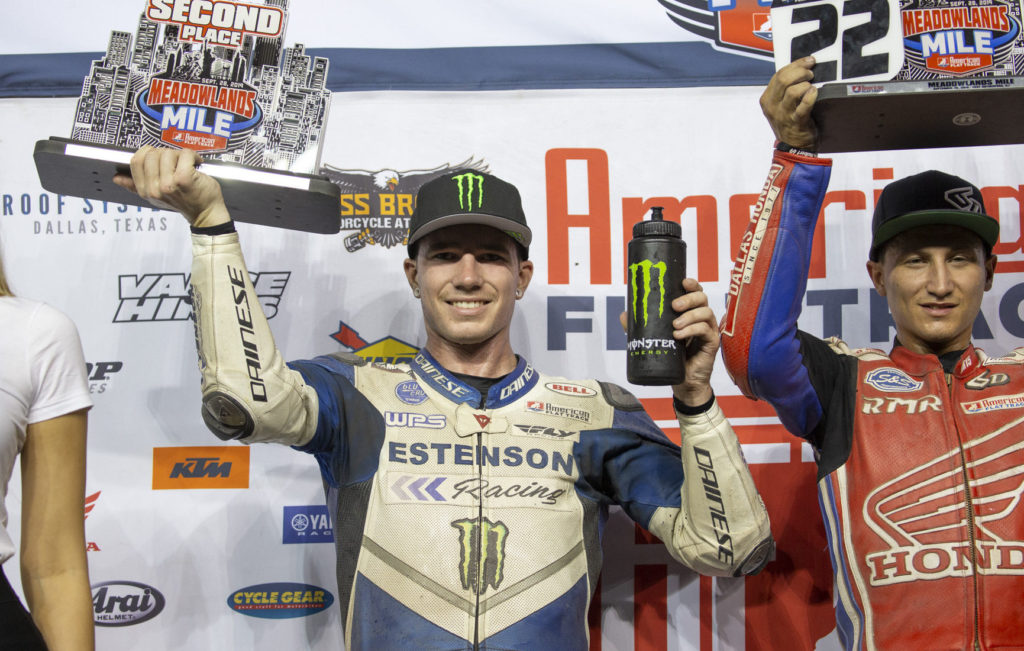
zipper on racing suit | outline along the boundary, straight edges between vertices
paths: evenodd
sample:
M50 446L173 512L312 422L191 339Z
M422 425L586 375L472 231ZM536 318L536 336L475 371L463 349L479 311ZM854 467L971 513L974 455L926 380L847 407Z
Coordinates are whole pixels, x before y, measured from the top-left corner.
M978 574L975 521L967 467L967 461L961 434L954 415L951 420L957 437L965 499L972 571L972 583L974 595L973 609L974 651L980 651L979 597ZM944 373L948 394L950 398L950 405L954 404L953 390L953 375L949 373Z

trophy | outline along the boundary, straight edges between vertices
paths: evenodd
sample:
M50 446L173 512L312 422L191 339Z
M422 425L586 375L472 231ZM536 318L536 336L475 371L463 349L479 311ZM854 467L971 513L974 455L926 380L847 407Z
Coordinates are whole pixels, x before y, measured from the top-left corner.
M147 0L135 33L112 31L104 58L93 62L77 105L70 138L54 137L36 143L34 158L42 186L50 192L124 204L151 207L147 201L111 182L116 172L126 172L133 152L143 145L193 149L203 157L202 171L219 180L227 206L235 220L324 234L340 231L339 188L317 172L330 101L326 83L328 59L306 55L303 46L282 47L289 0L193 2L189 0Z
M1024 37L1019 0L774 0L771 15L776 68L807 55L815 56L814 83L821 84L813 115L819 131L819 152L863 151L1024 143Z

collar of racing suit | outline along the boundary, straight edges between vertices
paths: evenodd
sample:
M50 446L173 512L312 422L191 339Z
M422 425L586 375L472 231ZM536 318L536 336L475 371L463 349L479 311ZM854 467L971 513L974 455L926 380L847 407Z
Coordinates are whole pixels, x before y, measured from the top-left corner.
M936 366L941 366L944 372L958 378L966 377L974 372L981 362L976 350L971 343L966 349L954 351L940 355L915 353L901 344L897 337L894 342L890 357L905 371L914 376L922 376L934 370Z

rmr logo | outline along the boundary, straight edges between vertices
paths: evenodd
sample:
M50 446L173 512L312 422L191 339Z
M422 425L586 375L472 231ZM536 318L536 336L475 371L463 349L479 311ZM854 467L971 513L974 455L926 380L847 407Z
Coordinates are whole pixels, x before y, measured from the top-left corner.
M114 323L188 320L192 313L191 298L188 291L189 277L183 273L160 273L137 275L119 275L119 297L120 303L113 319ZM290 272L249 272L250 278L267 318L273 318L277 314L278 306L290 276Z

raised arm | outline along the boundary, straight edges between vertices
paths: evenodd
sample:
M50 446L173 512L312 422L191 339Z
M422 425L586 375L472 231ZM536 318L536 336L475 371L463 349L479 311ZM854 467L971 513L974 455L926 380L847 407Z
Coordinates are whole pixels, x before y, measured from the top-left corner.
M721 328L723 357L729 374L746 396L770 401L785 426L796 435L807 436L822 418L822 408L803 362L797 327L808 275L813 234L830 175L832 161L777 149L767 178L741 243L730 279L727 310ZM817 132L809 115L817 92L810 83L813 60L805 57L777 71L761 98L762 109L780 141L791 148L814 149Z
M686 349L685 380L673 387L674 407L680 426L682 451L675 450L645 412L630 412L624 401L618 421L634 430L637 439L624 439L617 454L609 455L604 468L616 491L615 498L636 521L660 538L676 560L705 575L739 576L758 572L772 556L774 546L768 515L745 462L738 439L716 402L709 382L720 342L716 319L699 282L689 277L683 282L686 293L673 301L672 308L681 314L673 321L674 336Z
M202 415L209 429L221 439L236 439L246 443L271 441L300 446L309 441L316 429L318 404L316 395L299 374L287 367L274 342L273 336L252 284L218 182L196 169L201 160L193 151L143 147L133 156L130 175L118 175L114 181L158 206L181 212L192 226L193 265L191 279L191 293L202 382Z

